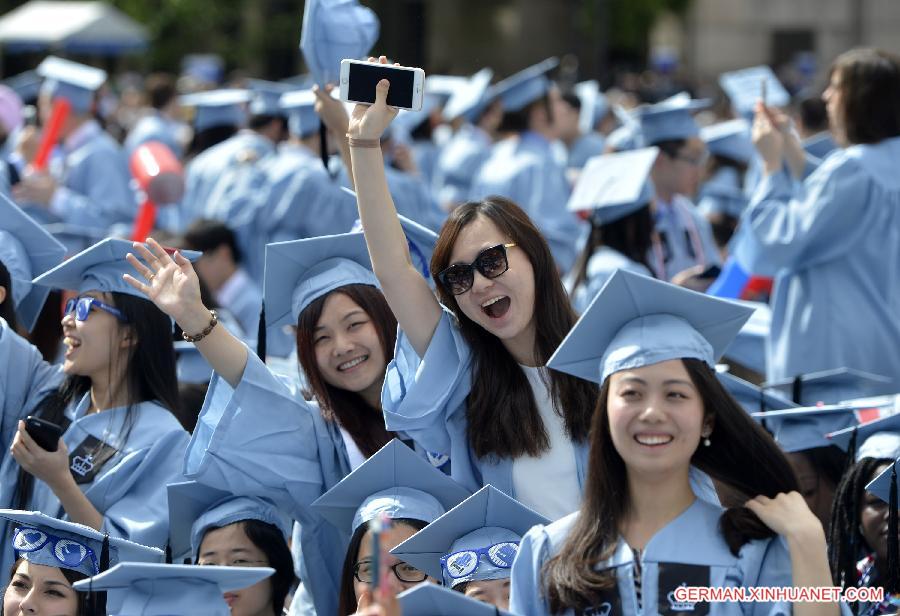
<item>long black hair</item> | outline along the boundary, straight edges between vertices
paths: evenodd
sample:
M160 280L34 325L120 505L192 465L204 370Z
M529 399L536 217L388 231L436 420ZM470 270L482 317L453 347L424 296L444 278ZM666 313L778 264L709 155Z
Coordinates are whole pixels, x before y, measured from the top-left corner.
M111 303L122 312L127 322L119 326L130 329L135 340L129 351L124 379L127 409L120 438L120 443L126 443L135 422L134 412L138 404L148 401L156 402L177 416L180 409L175 364L175 355L171 332L172 328L170 319L149 300L118 292L110 292ZM70 405L78 402L91 388L91 378L78 375L68 375L58 389L42 401L34 414L61 426L67 423L65 412ZM28 510L33 481L33 477L21 468L14 498L15 508Z
M681 359L702 400L705 416L713 420L714 430L709 446L698 446L691 459L691 464L728 488L722 504L727 508L720 519L720 531L733 554L737 555L741 547L750 540L772 537L776 534L743 504L747 500L761 494L771 497L798 489L796 478L787 460L770 435L750 417L723 387L708 364L696 359ZM591 445L585 490L579 515L559 553L544 565L542 574L552 614L574 609L577 613L596 603L603 591L615 587L615 574L608 570L597 570L597 565L610 558L618 543L620 523L628 513L630 507L626 465L611 439L607 407L610 384L608 378L603 384L591 428Z

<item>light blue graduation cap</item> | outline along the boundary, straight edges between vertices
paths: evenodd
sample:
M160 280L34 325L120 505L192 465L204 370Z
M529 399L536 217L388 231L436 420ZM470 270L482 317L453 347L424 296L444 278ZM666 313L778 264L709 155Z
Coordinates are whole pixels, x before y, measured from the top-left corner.
M737 303L712 297L645 276L618 269L610 278L548 361L549 368L601 384L612 373L631 368L636 368L674 359L691 358L702 360L714 369L715 363L752 313L752 309Z
M858 425L858 418L852 407L837 405L827 406L794 408L753 414L756 420L764 419L774 438L784 452L789 453L804 451L810 449L830 446L836 443L827 438L827 434Z
M578 83L574 87L574 92L581 102L581 106L579 116L579 129L584 134L594 131L596 124L609 112L610 108L609 103L605 95L600 91L599 84L595 79Z
M47 56L36 69L36 73L44 79L41 90L52 98L66 98L75 112L83 114L91 110L96 92L107 79L107 73L101 69L74 62L54 56Z
M379 286L372 269L364 236L361 232L355 232L267 244L266 249L266 264L263 284L267 326L295 325L301 312L315 300L335 289L350 284L363 284Z
M300 48L307 66L320 87L324 87L327 83L337 83L340 76L340 64L343 59L359 59L367 55L378 38L380 29L378 17L371 9L360 5L357 0L307 0L305 4L301 30Z
M552 57L518 72L496 84L489 95L493 98L500 97L505 112L515 112L521 110L531 103L546 95L552 84L546 74L558 66L559 62L557 58Z
M170 547L174 560L188 556L193 558L197 557L203 538L208 530L222 527L248 520L257 520L271 525L278 529L287 542L291 532L291 520L281 512L270 502L257 497L239 496L195 482L190 481L167 485L170 527Z
M137 562L158 563L164 560L163 550L142 545L124 539L111 537L92 528L79 524L54 518L41 513L6 509L0 509L0 518L10 521L13 535L4 540L12 540L13 548L17 555L34 564L63 568L79 572L89 576L95 575L101 571L104 559L108 559L108 566L113 566L121 562Z
M474 123L492 99L488 95L490 83L493 77L493 71L489 68L483 68L457 86L441 112L445 121L451 121L458 117L463 117L468 121Z
M763 82L765 82L766 98L766 104L771 107L786 107L790 102L790 95L775 75L769 66L763 65L720 74L719 84L729 99L735 114L741 117L748 118L753 116L756 103L761 100L763 89Z
M706 99L693 100L687 95L682 94L674 96L659 103L651 105L643 105L635 111L635 116L640 126L641 141L644 146L650 146L664 141L686 139L699 136L699 128L693 117L693 112L709 107L710 101Z
M195 108L193 123L194 130L198 132L214 126L231 126L242 127L247 121L247 104L251 99L251 93L247 90L230 88L195 93L181 96L179 100L182 105Z
M900 460L896 460L891 464L875 478L865 487L866 491L870 492L886 503L890 503L890 492L893 483L895 490L899 488L898 479L891 480L893 473L894 475L896 465Z
M748 164L755 154L755 150L751 138L751 127L749 122L742 118L719 123L704 127L700 131L700 136L710 153L728 158L740 163Z
M891 458L900 456L900 453L894 453L898 444L898 435L900 435L900 414L894 414L829 433L828 437L832 443L847 451L855 448L854 455L856 460L866 457ZM855 440L856 446L852 446Z
M0 194L0 261L9 272L12 282L12 298L17 314L26 328L30 331L33 327L42 308L50 289L45 286L32 284L32 279L61 263L66 253L65 247L37 223L26 214L5 195Z
M444 584L452 588L459 584L474 580L506 579L510 577L510 567L517 550L506 544L519 544L523 535L532 527L539 524L548 524L549 520L493 487L489 484L414 535L390 551L395 556L436 579L443 577ZM471 572L466 571L464 575L450 575L446 566L455 564L456 560L442 565L442 557L459 552L470 552L464 556L467 569L478 563ZM510 566L499 567L491 562L491 558L498 558Z
M240 567L129 563L122 563L101 574L78 582L73 585L79 591L107 591L107 611L110 616L195 616L199 614L206 616L230 616L231 610L223 597L224 593L249 587L269 577L274 573L274 569L267 567Z
M145 299L147 297L122 279L124 274L137 275L134 269L124 258L129 253L135 253L131 241L112 238L106 238L34 279L33 283L51 288L74 290L81 293L89 291L118 292ZM184 250L179 252L186 258L192 261L197 259L202 253Z
M593 219L596 224L606 224L622 218L649 204L654 195L654 189L650 176L650 172L658 156L659 148L652 147L592 157L586 164L568 202L567 208L572 211L593 210Z
M799 406L786 398L763 389L728 372L717 370L716 375L719 381L737 402L749 413L764 413L760 416L765 418L765 412L769 411L795 408Z
M438 585L426 582L404 592L397 596L401 607L403 616L512 616L511 613L484 602L473 599L463 594Z
M258 79L247 79L247 85L251 92L251 96L249 110L252 115L282 115L283 111L280 101L282 95L296 88L292 85L279 82L275 82Z
M404 444L395 439L386 445L312 504L312 508L342 531L352 534L359 526L384 514L390 519L413 519L430 523L470 495L466 489L434 467Z
M832 404L853 399L895 393L896 387L891 378L850 368L840 368L810 373L790 379L779 380L764 384L764 387L776 389L784 395L790 396L797 403L808 406L818 403Z
M297 137L303 137L319 132L320 119L315 110L316 97L314 92L308 88L303 90L292 90L281 95L279 102L282 110L287 112L289 133Z

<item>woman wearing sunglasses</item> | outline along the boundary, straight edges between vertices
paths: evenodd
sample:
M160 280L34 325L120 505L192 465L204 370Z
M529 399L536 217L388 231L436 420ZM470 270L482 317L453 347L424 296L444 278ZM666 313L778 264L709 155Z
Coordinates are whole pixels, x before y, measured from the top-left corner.
M62 437L48 450L37 443L21 420L0 468L0 504L21 509L37 510L147 545L165 546L168 533L168 514L165 495L166 483L180 479L183 456L189 437L174 414L178 404L171 321L121 279L128 268L123 258L132 244L108 238L39 277L35 284L78 291L78 295L67 303L62 321L65 349L62 365L53 367L40 360L38 350L30 346L15 360L32 367L32 373L19 380L0 383L0 389L9 392L30 392L36 385L32 377L53 369L65 375L58 389L43 399L33 414L62 428ZM15 334L0 323L0 346L16 343ZM3 549L2 566L7 567L13 562L12 550Z
M805 504L787 460L766 431L749 417L714 375L714 364L752 313L752 308L706 296L640 275L619 271L613 276L548 363L550 367L602 383L591 428L591 451L584 499L580 510L551 524L532 528L523 538L512 572L511 612L524 616L591 614L640 615L686 613L719 615L838 615L840 607L834 602L792 604L782 598L741 601L736 593L764 587L832 587L822 525ZM726 508L696 497L688 479L693 464L717 480L727 496ZM683 586L730 590L733 601L716 602L679 594Z
M351 117L349 135L359 209L374 270L400 327L394 360L389 366L381 399L388 429L406 434L431 453L449 456L452 476L471 491L490 484L548 518L557 519L577 509L583 492L588 450L588 428L598 389L592 382L542 367L576 321L546 241L525 213L512 202L497 196L456 207L442 227L431 262L431 272L437 282L438 299L411 263L384 176L378 138L398 112L385 105L389 83L385 79L378 85L375 105L357 105Z
M185 470L187 477L237 495L271 498L301 524L293 546L304 585L294 603L313 603L319 614L335 614L344 550L349 538L310 508L310 504L393 438L385 428L380 406L380 392L396 334L396 323L372 272L362 232L342 234L267 245L264 291L266 324L270 327L295 326L299 361L311 391L303 392L279 377L224 328L216 326L195 338L197 347L215 371L187 456ZM173 318L188 333L202 332L210 322L210 311L201 303L196 275L188 261L178 255L170 257L151 239L146 247L137 243L134 248L153 269L130 257L141 277L129 280ZM405 220L406 233L418 252L430 253L435 234Z
M14 550L16 557L9 574L9 580L3 591L1 616L106 616L105 601L96 593L79 593L72 587L75 582L98 574L122 561L159 562L163 559L163 551L120 539L106 539L102 533L81 525L52 518L37 512L0 510L0 516L13 531L2 540Z

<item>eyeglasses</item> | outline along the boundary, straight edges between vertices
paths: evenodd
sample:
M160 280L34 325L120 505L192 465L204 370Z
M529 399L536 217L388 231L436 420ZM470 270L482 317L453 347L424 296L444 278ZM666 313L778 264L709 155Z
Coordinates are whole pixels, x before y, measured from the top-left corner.
M398 580L409 583L416 583L426 581L427 574L404 562L399 562L389 567ZM354 567L354 576L356 580L364 583L371 584L376 576L372 561L362 561L356 563Z
M458 551L442 557L440 561L443 568L451 578L456 579L470 575L479 568L480 556L485 556L490 563L497 567L506 569L511 568L519 547L516 542L502 542L488 547L475 550Z
M87 297L70 298L66 303L64 311L65 316L71 314L74 309L76 321L86 321L92 308L97 308L115 316L119 320L123 322L127 322L126 318L122 312L116 308L96 298Z
M14 550L24 553L31 553L40 550L49 543L52 548L52 552L57 561L66 568L75 568L79 566L89 557L93 566L92 570L95 574L100 572L96 556L92 549L81 543L70 539L58 537L32 527L20 527L15 531L13 543Z
M447 290L454 295L459 295L471 289L474 282L474 273L476 269L485 277L491 279L495 278L506 272L509 268L506 248L516 247L516 243L507 243L486 248L479 253L471 264L463 264L459 263L451 265L437 274L438 279Z

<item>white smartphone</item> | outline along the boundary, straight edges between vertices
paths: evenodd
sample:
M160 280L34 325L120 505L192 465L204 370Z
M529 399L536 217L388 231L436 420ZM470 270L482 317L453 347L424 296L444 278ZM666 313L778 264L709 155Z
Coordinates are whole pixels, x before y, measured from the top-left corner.
M391 83L386 104L396 107L416 111L421 110L423 102L425 75L422 68L404 67L378 63L345 59L341 61L340 82L340 100L347 102L374 104L376 85L382 79L386 79Z

